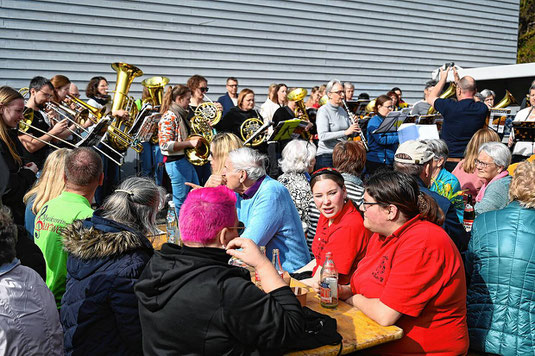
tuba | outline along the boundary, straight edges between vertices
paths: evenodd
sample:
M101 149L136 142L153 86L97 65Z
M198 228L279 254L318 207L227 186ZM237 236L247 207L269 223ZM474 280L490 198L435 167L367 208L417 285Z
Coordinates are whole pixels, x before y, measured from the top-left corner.
M154 111L155 110L160 107L162 102L163 98L164 87L169 83L169 78L160 76L156 76L143 80L141 84L147 89L149 96L143 100L143 104L147 103L151 105ZM154 145L158 144L158 126L153 124L152 130L152 134L150 139L150 143ZM144 129L144 125L141 126L140 131Z
M456 91L457 85L454 83L456 82L451 82L449 86L439 97L439 98L444 99L448 98L454 95ZM436 113L436 111L434 107L432 105L428 110L427 115L432 115Z
M308 93L306 89L302 88L296 88L287 94L287 100L292 101L296 101L297 107L294 112L295 116L301 118L302 120L310 122L309 116L308 116L305 104L304 99Z
M513 95L507 90L506 91L505 95L500 102L493 107L492 106L491 110L496 109L502 109L512 104L518 104Z
M144 99L142 103L149 103L153 108L161 106L162 101L164 88L169 82L169 78L156 76L143 80L141 84L148 89L149 97Z
M133 98L128 96L129 89L134 79L139 76L143 75L143 72L138 68L130 64L118 62L112 64L112 68L117 72L116 91L115 89L112 105L112 113L119 110L126 110L129 114L129 118L124 120L116 117L108 128L108 132L110 144L116 149L123 152L127 150L130 145L135 151L139 153L143 150L142 145L134 140L128 133L133 125L135 117L137 114L137 106Z

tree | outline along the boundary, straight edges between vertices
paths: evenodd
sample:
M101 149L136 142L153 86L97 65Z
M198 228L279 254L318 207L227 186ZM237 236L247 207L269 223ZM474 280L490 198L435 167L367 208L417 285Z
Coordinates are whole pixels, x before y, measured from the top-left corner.
M526 63L535 62L535 0L521 0L520 3L519 19L518 42L517 63Z

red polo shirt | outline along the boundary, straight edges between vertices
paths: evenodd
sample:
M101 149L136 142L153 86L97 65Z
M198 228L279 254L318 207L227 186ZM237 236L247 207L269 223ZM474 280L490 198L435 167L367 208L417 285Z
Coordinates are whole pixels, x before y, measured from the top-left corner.
M351 276L360 260L364 257L367 245L371 232L365 229L361 215L351 201L348 199L339 215L334 219L332 224L329 227L329 220L322 215L320 216L312 246L312 251L316 260L316 266L314 267L313 274L317 271L318 266L322 266L325 260L325 256L327 252L332 252L335 265L339 274L339 284L349 284Z
M375 233L370 239L366 255L361 261L351 280L353 294L360 294L368 298L379 298L382 303L403 314L396 324L404 330L405 336L400 340L383 345L378 349L380 354L397 354L430 353L445 355L458 355L466 353L469 345L468 332L466 321L466 287L464 267L459 252L452 241L442 228L417 216L386 238Z

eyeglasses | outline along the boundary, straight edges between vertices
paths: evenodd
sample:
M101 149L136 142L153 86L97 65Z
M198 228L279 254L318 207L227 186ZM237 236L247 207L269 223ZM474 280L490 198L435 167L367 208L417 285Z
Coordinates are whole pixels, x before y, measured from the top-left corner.
M42 93L45 97L45 98L49 99L53 97L53 94L45 93L44 91L40 90L39 93Z
M331 93L334 93L340 96L345 93L344 92L343 90L338 90L340 91L331 91Z
M487 168L489 165L494 164L496 163L492 162L485 162L478 160L480 159L475 159L474 162L476 166L481 166L483 168Z
M232 87L236 87L239 85L235 84L227 84L227 86Z
M199 87L199 90L202 92L208 92L209 88L207 87Z
M236 229L239 236L241 236L243 233L245 229L245 226L243 222L239 221L238 222L238 226L230 227L227 228L230 229Z
M363 201L360 205L363 211L367 211L369 205L370 206L377 205L382 205L382 206L386 205L384 203L376 202L365 202Z

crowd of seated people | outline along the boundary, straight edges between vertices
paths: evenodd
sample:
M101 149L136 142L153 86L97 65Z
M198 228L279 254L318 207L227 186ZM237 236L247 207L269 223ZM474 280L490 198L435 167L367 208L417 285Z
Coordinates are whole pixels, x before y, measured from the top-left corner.
M326 256L330 252L339 274L338 297L382 326L396 325L404 330L404 336L373 350L378 354L466 354L468 349L495 354L526 354L535 348L534 258L535 156L515 153L514 137L508 142L484 123L496 95L488 89L479 104L475 79L453 72L457 85L455 99L440 99L449 70L441 70L440 81L425 83L425 99L413 110L423 116L432 107L443 115L441 139L402 140L396 132L376 132L390 112L408 107L397 87L376 98L367 127L360 127L343 105L354 96L355 84L334 79L312 90L305 106L318 111L316 118L275 146L266 142L253 146L244 144L242 125L251 118L267 123L266 130L270 134L284 113L294 120L296 103L288 98L288 85L273 84L267 101L257 111L254 92L246 87L238 91L238 78L228 77L226 91L216 106L223 114L207 142L209 157L198 166L187 153L206 144L190 125L195 109L207 101L208 79L196 74L185 83L168 86L159 109L158 142L166 179L157 178L154 166L141 176L120 177L118 166L103 147L78 147L69 145L74 127L46 108L49 101L68 101L67 93L76 96L77 88L66 76L34 77L29 86L29 100L9 86L0 87L0 164L2 168L0 226L0 354L280 354L306 333L305 313L277 267L281 269L317 290ZM178 221L178 239L154 250L152 237L159 233L157 215L173 200ZM95 75L85 93L91 106L112 109L107 79ZM475 220L471 232L463 227L464 199L469 193L474 199ZM254 270L262 285L255 285L248 270L230 263L231 258ZM35 127L23 131L21 121L31 113ZM525 109L517 121L529 121L533 114ZM111 115L127 118L130 113L120 110ZM358 136L364 130L367 147ZM518 158L523 162L510 166Z

